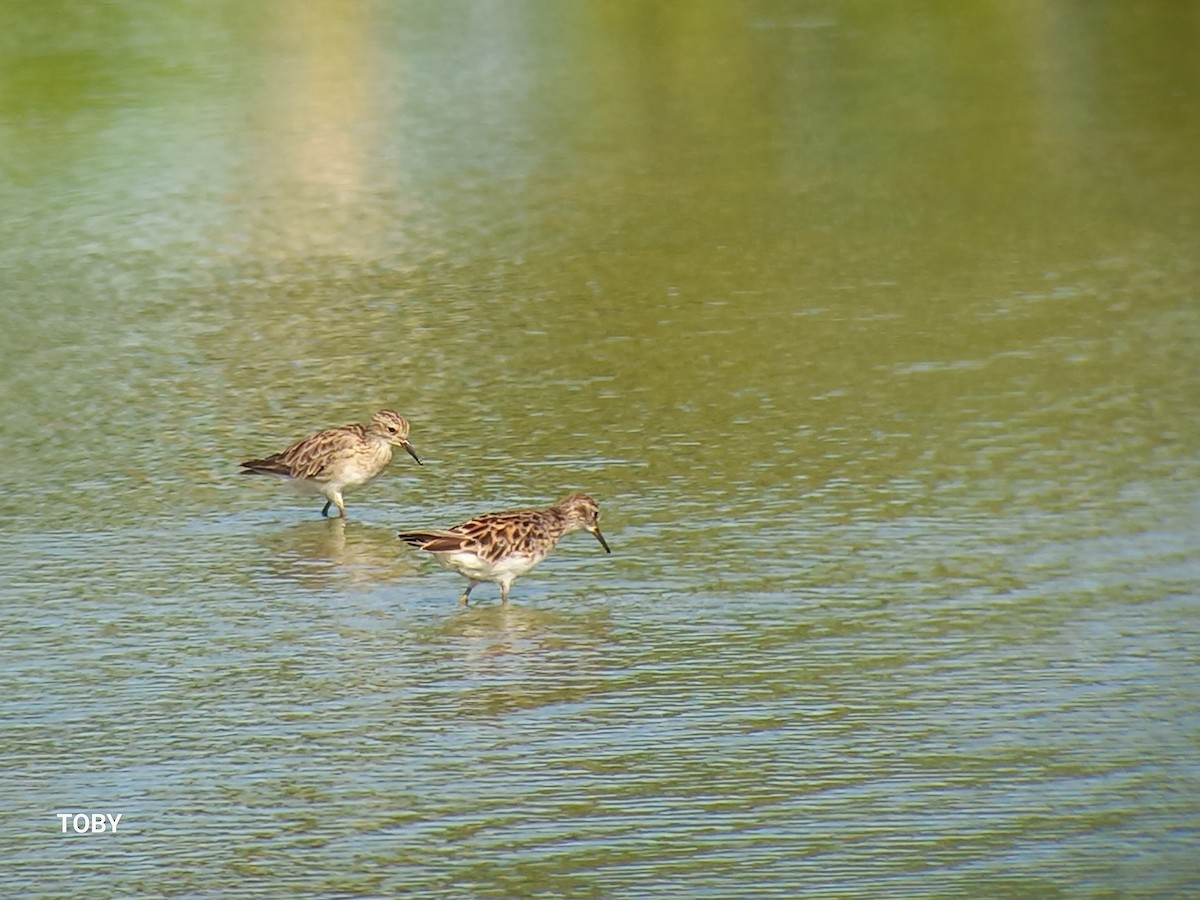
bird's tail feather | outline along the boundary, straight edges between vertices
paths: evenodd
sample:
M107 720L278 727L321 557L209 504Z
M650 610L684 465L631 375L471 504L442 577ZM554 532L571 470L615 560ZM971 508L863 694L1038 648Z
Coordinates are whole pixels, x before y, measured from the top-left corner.
M290 474L290 468L271 456L267 458L251 460L240 463L242 470L241 474Z
M444 532L428 531L398 532L398 538L408 544L417 548L429 551L448 551L460 549L463 536Z

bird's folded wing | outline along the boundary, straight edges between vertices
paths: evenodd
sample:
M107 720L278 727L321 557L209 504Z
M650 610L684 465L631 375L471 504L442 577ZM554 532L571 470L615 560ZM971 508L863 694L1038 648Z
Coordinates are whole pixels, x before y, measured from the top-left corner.
M357 435L341 429L335 429L320 433L297 443L278 455L279 462L288 467L289 474L295 478L320 479L329 476L338 463L354 455L360 443L360 439Z

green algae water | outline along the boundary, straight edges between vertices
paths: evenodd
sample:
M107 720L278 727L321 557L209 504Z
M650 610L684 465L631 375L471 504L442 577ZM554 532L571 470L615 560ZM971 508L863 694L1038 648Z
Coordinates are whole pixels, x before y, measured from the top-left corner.
M156 3L122 0L104 5L0 3L0 595L0 887L5 895L590 897L999 896L1186 896L1200 891L1200 262L1200 20L1181 2L1037 6L853 3ZM516 586L508 610L488 584L460 609L461 580L399 543L395 532L558 499L579 489L599 499L613 556L576 534ZM237 475L237 462L385 406L407 415L424 467L403 459L350 499L348 522L322 520L318 502Z

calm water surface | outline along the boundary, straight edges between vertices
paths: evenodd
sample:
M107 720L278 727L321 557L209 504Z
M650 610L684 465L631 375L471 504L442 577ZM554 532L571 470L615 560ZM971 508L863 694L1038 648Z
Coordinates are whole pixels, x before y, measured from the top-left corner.
M1200 20L1189 3L998 5L549 3L124 3L0 4L0 712L0 888L6 896L108 895L739 896L1189 896L1200 892L1200 174ZM613 556L578 534L516 587L508 610L487 585L469 610L456 606L462 580L399 545L394 531L557 498L580 489L600 499ZM388 405L406 413L425 467L399 456L381 480L349 498L350 521L322 521L318 502L236 474L238 461ZM120 813L117 834L62 834L58 813Z

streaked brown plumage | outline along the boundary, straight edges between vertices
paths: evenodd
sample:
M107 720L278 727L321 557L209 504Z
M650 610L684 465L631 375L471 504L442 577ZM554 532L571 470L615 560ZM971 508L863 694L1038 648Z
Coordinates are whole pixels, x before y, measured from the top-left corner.
M513 582L541 562L566 534L582 529L594 535L607 552L611 551L598 526L600 511L596 501L584 494L575 494L546 509L524 509L482 515L447 529L400 532L398 536L404 542L431 553L446 567L458 572L470 580L459 601L466 606L472 589L479 583L486 581L500 584L503 604L509 604L509 591Z
M420 459L407 439L409 422L392 409L378 411L367 426L353 424L325 430L298 441L281 452L262 458L242 462L243 474L266 474L284 478L303 490L319 494L328 498L321 515L327 515L330 505L336 505L342 518L346 515L343 494L369 482L382 472L392 460L392 446L402 446L420 465Z

